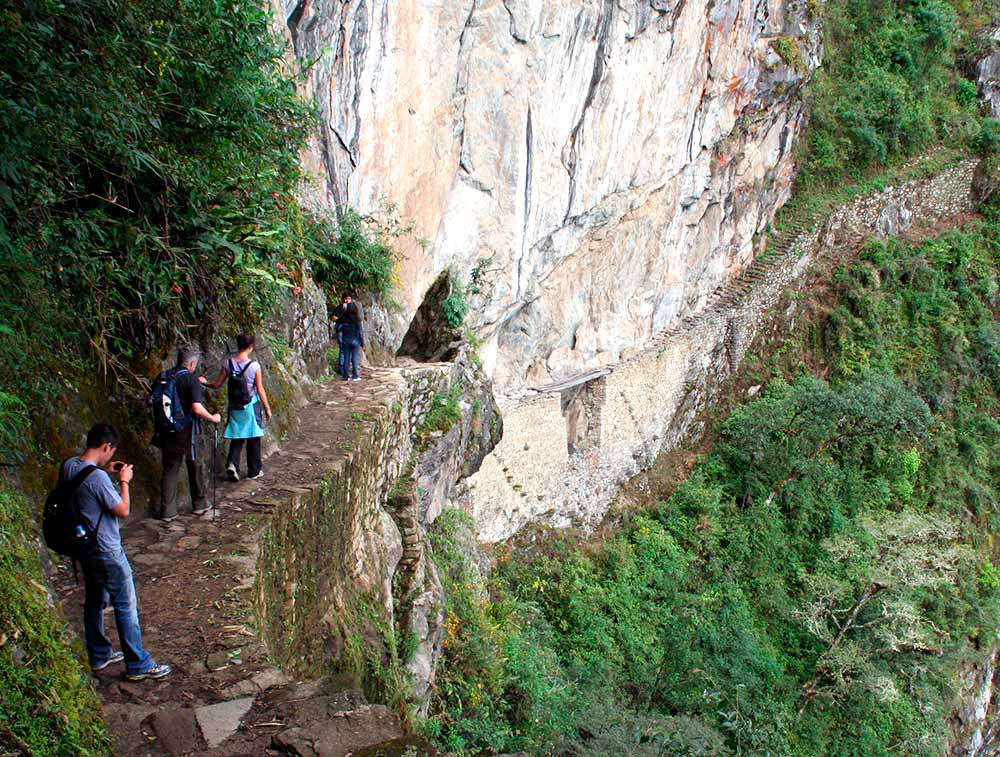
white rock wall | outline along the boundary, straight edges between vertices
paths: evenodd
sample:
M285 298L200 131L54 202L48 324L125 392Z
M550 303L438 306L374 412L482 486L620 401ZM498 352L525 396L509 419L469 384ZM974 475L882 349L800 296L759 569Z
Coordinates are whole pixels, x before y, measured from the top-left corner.
M981 96L990 109L991 115L995 118L1000 118L1000 27L996 27L987 37L990 44L990 52L981 59L975 66L975 73Z
M319 104L324 126L309 161L319 176L316 203L376 213L385 202L393 203L425 244L403 243L398 299L403 308L383 319L380 338L396 346L429 285L447 266L467 280L479 261L485 261L482 292L473 298L472 324L485 340L483 355L502 395L617 360L683 314L698 309L714 289L750 261L752 239L787 196L793 172L791 149L805 122L796 89L820 56L818 39L799 0L303 0L291 18L297 54L318 59L305 86ZM801 57L787 66L770 46L777 34L797 37Z

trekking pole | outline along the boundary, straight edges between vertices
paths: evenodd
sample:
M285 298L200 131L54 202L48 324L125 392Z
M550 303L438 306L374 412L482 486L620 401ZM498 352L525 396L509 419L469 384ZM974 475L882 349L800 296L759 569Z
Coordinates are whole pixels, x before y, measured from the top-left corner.
M214 525L217 516L216 509L217 468L218 433L217 425L213 430L213 434L214 440L213 444L212 467L212 479L213 483L212 502L212 520Z

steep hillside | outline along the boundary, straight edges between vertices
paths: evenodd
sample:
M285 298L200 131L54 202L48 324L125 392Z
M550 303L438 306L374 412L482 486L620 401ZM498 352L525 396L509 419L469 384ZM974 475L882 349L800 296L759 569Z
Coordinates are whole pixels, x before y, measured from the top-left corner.
M148 2L139 4L102 0L85 3L15 3L0 10L0 245L0 521L0 678L0 744L47 755L95 753L104 750L99 714L78 648L46 595L37 528L40 494L52 483L59 458L79 449L84 431L97 419L110 419L126 430L123 454L137 464L135 511L140 515L159 476L143 407L148 381L182 340L199 342L212 369L237 331L268 326L263 345L277 411L272 433L277 438L294 426L298 384L312 372L326 371L328 337L325 298L308 272L322 282L384 290L393 269L389 248L352 218L336 224L304 213L296 198L303 176L298 154L314 124L309 104L295 94L295 68L287 66L283 41L273 33L272 16L255 3Z
M626 516L624 525L582 542L579 533L533 532L495 550L492 574L468 557L469 520L457 510L445 514L436 530L434 555L445 575L451 611L439 690L427 728L446 748L462 751L483 747L580 754L751 753L818 755L989 753L983 741L992 716L990 667L1000 617L1000 590L995 543L1000 453L1000 330L998 209L995 204L964 228L920 244L871 242L856 261L845 261L807 293L790 297L797 326L747 367L742 384L761 392L720 422L717 442L665 500ZM973 697L986 702L987 710L974 716Z
M78 447L83 429L102 416L126 427L126 455L140 464L136 496L146 501L158 477L142 403L151 377L181 341L197 342L214 369L237 331L258 330L276 408L271 443L295 430L304 384L329 372L327 298L360 289L369 315L369 357L378 362L479 350L466 369L481 397L423 385L412 420L390 401L385 410L393 454L357 457L359 473L306 502L322 530L282 512L266 525L256 622L291 670L392 674L398 707L431 715L425 729L447 749L694 750L833 751L842 732L844 753L935 750L945 744L954 684L993 624L997 577L989 550L996 482L996 216L924 248L874 247L834 279L837 311L816 316L783 353L810 367L768 366L764 397L727 420L720 445L676 493L600 543L547 534L538 552L500 548L500 569L483 575L471 534L485 528L450 512L433 537L436 569L423 538L459 479L473 474L502 432L483 367L510 401L633 357L701 318L712 294L747 270L801 168L798 205L836 206L847 183L870 181L937 144L954 148L952 174L928 169L949 191L885 211L896 232L914 208L932 208L945 222L994 184L1000 129L977 98L994 92L996 37L977 35L992 9L966 0L788 1L558 0L376 1L298 0L273 13L253 0L40 1L0 9L0 353L0 748L46 754L98 754L108 749L80 653L47 592L35 516L58 459ZM553 409L559 431L520 451L546 467L545 448L584 466L596 432L583 391ZM567 497L529 492L493 458L504 538L541 514L568 523ZM602 497L665 444L653 433L622 445L624 464L600 481ZM663 405L655 383L616 399L619 416L650 417ZM377 586L379 622L346 616ZM710 365L709 343L692 329L690 364ZM736 356L746 345L724 333L716 345ZM587 480L567 475L558 490L584 492Z

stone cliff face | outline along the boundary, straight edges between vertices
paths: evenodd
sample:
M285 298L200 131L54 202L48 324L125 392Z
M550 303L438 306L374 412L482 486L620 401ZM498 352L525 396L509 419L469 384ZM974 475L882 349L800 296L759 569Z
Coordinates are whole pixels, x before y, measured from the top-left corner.
M975 62L972 72L977 81L982 99L989 107L993 118L1000 118L1000 27L997 27L984 36L988 42L989 50L981 59Z
M960 682L959 705L951 721L952 737L948 752L949 757L990 757L1000 754L1000 694L997 689L1000 684L1000 673L997 668L1000 663L1000 651L994 642L983 655L980 662L968 666Z
M424 243L404 246L400 271L402 312L384 315L380 338L396 348L425 293L447 267L463 281L473 280L473 326L483 339L485 364L503 395L617 360L675 320L700 307L717 286L748 263L753 239L787 197L793 172L792 147L805 122L797 87L819 60L819 41L805 8L798 0L502 0L362 0L304 0L289 5L286 16L298 56L319 59L309 72L305 90L317 101L324 124L309 161L318 178L314 202L374 214L389 201Z
M967 159L930 178L910 181L849 202L835 210L828 218L793 222L787 237L768 241L770 253L715 296L708 308L663 332L646 350L605 371L586 376L587 380L551 386L520 402L508 402L504 407L504 433L501 441L464 485L458 502L474 516L477 537L486 543L505 540L529 523L592 528L601 521L620 486L637 473L648 468L659 454L678 447L716 400L727 379L739 370L756 335L768 324L784 292L799 285L810 263L833 248L846 249L872 236L897 236L922 225L929 227L973 211L980 198L974 193L979 161Z

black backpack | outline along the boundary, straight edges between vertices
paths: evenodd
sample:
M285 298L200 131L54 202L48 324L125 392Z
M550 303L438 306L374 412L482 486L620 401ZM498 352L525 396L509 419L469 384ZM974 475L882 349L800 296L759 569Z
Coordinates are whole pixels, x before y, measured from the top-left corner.
M42 520L42 530L45 541L49 548L58 553L71 558L75 561L85 562L97 552L97 531L104 516L103 509L98 519L97 525L93 530L82 516L76 503L76 494L80 486L91 473L97 470L96 465L87 465L71 479L67 481L62 480L61 474L59 484L49 493L44 506Z
M246 371L255 362L252 361L242 368L237 367L234 360L230 359L229 364L229 376L227 384L228 400L229 408L239 410L244 408L251 403L252 397L244 379L244 375Z
M187 368L173 369L162 372L153 385L149 400L151 408L155 439L182 431L190 425L191 419L185 412L180 399L177 384L177 377L183 373L187 373Z

